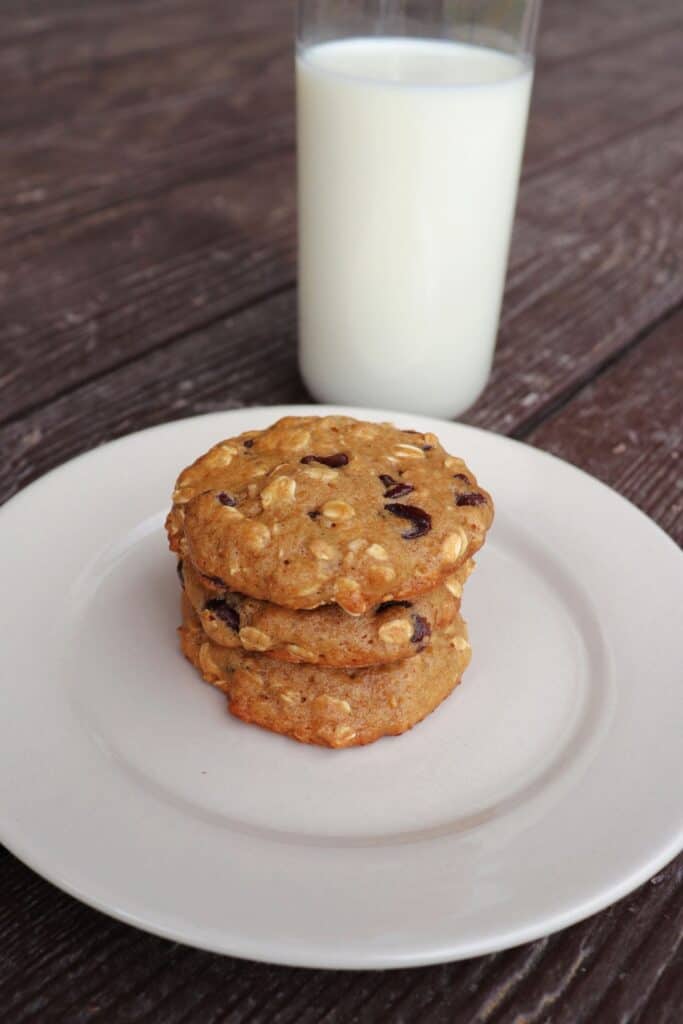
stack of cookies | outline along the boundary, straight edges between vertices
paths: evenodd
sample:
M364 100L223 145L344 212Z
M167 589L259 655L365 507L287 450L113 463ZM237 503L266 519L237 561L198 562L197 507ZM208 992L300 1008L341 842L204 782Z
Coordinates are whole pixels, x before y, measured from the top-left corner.
M183 588L182 650L206 680L226 692L231 713L245 720L304 742L339 748L369 743L384 735L402 733L430 713L459 682L472 654L460 608L462 588L493 518L493 502L461 459L446 454L435 436L337 416L284 418L264 431L251 431L217 444L179 475L166 527Z

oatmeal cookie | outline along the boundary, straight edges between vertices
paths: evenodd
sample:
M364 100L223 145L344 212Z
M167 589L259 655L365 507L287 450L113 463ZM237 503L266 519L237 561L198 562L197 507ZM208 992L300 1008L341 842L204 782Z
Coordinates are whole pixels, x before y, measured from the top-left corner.
M493 517L493 503L462 459L447 455L435 435L401 430L387 423L368 423L341 416L284 418L265 430L248 432L217 444L179 475L167 524L170 547L218 586L292 609L309 609L334 602L350 614L361 615L385 601L409 599L433 589L449 577L481 547Z
M411 600L387 601L361 616L351 616L336 605L325 605L312 610L296 611L226 590L202 581L202 577L190 562L186 560L179 571L187 595L208 638L218 645L264 653L273 658L294 663L309 663L332 667L355 667L397 661L415 654L430 644L436 633L453 622L459 610L462 587L474 564L468 561L441 586Z
M437 637L431 647L409 659L389 665L352 670L324 668L318 666L288 664L263 656L220 646L208 640L185 594L183 600L183 625L179 630L183 653L200 671L204 678L227 694L230 713L244 720L303 742L338 748L367 744L385 735L395 735L405 732L435 709L460 681L471 655L465 623L460 616Z

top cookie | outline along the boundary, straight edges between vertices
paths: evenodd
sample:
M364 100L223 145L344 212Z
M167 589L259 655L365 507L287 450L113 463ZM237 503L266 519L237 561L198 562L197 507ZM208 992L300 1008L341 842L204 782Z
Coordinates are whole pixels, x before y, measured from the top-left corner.
M447 455L435 435L398 429L389 423L366 423L345 416L286 417L264 431L252 431L219 443L180 474L173 497L174 505L166 523L172 550L189 557L202 574L233 590L294 609L308 609L335 602L351 614L361 614L384 600L410 598L435 587L481 547L493 517L493 502L461 459Z

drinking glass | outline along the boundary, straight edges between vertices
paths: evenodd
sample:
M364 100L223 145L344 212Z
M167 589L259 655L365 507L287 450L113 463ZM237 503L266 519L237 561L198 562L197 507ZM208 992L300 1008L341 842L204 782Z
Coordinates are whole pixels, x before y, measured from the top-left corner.
M318 400L450 416L460 415L475 401L487 382L495 345L533 76L533 50L541 0L299 0L296 56L299 244L299 361L305 383Z

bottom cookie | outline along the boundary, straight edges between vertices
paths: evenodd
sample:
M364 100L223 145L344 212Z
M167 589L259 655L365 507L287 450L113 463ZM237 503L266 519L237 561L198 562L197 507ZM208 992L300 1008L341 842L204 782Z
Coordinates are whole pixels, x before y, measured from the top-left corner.
M385 666L348 670L288 664L267 657L217 645L208 640L189 601L183 597L183 624L179 630L183 653L200 671L204 679L227 694L230 712L243 720L303 742L337 748L368 744L383 736L401 734L423 719L445 699L459 682L472 656L465 623L460 616L447 628L434 636L431 647L409 659Z

